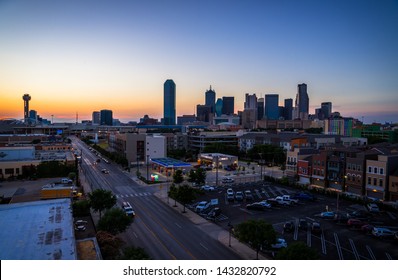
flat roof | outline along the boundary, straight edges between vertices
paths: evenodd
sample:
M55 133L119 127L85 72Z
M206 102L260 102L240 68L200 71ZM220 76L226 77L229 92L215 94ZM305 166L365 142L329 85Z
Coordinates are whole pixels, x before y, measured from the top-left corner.
M0 238L1 242L0 249L0 260L50 260L54 259L67 260L77 260L76 247L76 243L74 233L72 212L70 199L54 199L49 200L0 205Z
M177 168L186 167L191 167L193 166L189 163L185 162L175 159L166 157L167 158L152 158L151 161L156 164L160 165L163 167Z

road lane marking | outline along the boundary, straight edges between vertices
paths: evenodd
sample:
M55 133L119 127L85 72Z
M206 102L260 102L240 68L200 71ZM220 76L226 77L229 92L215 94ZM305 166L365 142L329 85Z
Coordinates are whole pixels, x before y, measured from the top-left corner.
M390 254L386 252L387 253L385 253L388 260L392 260L392 258Z
M182 226L177 223L174 224L181 229L182 229Z
M322 253L326 255L327 253L326 248L326 244L325 239L324 232L322 229L321 237Z
M209 251L209 249L201 243L198 244L206 250Z

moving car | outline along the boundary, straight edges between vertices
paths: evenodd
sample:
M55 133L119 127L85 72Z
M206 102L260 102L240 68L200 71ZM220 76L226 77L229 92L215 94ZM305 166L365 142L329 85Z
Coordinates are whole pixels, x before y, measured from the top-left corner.
M109 174L109 171L106 169L102 169L101 172L105 174Z
M129 202L123 202L122 205L122 207L128 217L129 216L133 217L135 216L135 212Z

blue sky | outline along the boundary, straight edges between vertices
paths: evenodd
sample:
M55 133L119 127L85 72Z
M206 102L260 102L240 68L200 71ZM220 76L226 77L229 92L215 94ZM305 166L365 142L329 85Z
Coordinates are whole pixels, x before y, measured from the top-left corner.
M390 1L182 1L38 1L0 0L0 99L0 116L22 118L22 95L27 92L32 96L31 107L47 118L53 114L55 119L74 119L77 111L81 119L90 119L93 110L113 109L115 119L136 120L146 114L160 119L163 113L163 84L166 79L173 78L177 87L177 115L193 114L197 104L204 104L204 92L212 85L218 96L235 96L235 109L242 109L245 93L255 93L259 97L269 93L278 93L280 106L285 98L295 98L298 83L307 83L310 100L310 114L324 101L333 102L333 109L345 116L364 117L365 122L398 121L398 1Z

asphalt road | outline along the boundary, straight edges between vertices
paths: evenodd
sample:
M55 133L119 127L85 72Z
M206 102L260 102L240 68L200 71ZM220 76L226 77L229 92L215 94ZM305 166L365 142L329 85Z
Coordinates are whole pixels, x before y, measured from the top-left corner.
M133 224L121 236L128 244L141 247L145 249L152 259L165 260L207 260L216 259L220 260L239 259L241 258L218 241L207 234L201 225L196 225L179 213L172 209L153 194L157 189L153 186L142 185L136 182L131 178L130 174L122 170L116 165L111 163L107 164L102 160L96 164L98 156L87 148L85 144L76 138L72 138L74 147L83 152L82 153L81 169L92 190L99 188L112 191L118 200L118 204L121 205L123 201L128 201L133 207L136 213L136 217ZM109 170L109 174L102 173L101 170L105 168Z

